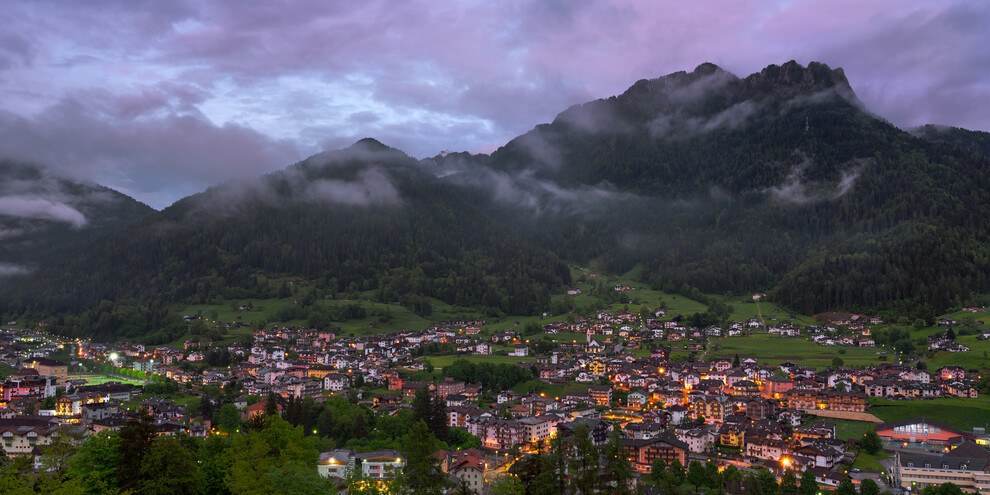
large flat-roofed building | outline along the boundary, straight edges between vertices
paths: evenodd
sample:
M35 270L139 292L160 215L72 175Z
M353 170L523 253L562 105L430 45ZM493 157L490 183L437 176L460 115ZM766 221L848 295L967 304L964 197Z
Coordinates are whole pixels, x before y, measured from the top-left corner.
M990 494L990 464L986 460L967 458L947 458L939 456L911 455L898 455L898 472L895 480L902 488L909 488L914 492L919 492L929 485L940 485L951 482L960 487L963 491L971 493Z
M910 443L923 443L939 445L958 445L967 439L972 440L972 435L954 428L946 423L922 417L899 421L879 424L876 428L876 432L883 440Z
M919 492L929 485L941 485L947 483L954 483L967 493L990 494L990 452L976 444L967 440L944 455L906 454L898 452L895 461L893 474L895 483L914 492Z

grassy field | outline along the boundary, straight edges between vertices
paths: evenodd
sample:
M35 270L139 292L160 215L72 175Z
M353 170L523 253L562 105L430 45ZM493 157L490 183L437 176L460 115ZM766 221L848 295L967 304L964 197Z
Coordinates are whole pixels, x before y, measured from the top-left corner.
M473 363L478 363L487 362L497 364L515 364L521 362L532 362L536 361L536 357L521 357L511 356L489 355L466 355L464 356L450 355L444 356L433 356L428 358L429 362L436 368L442 368L451 364L458 359L465 359Z
M465 311L444 304L440 301L434 300L434 312L429 319L421 317L402 306L362 300L335 300L331 301L319 301L315 305L327 307L338 305L358 304L367 312L366 318L333 323L340 328L343 335L362 336L399 331L406 329L423 329L439 321L471 315ZM271 323L276 320L276 315L282 309L295 303L293 298L284 299L249 299L234 301L216 305L191 305L178 310L179 314L197 314L202 315L208 327L224 323L241 322L246 327L224 329L224 341L231 341L252 334L252 326ZM279 322L286 325L306 325L307 321L300 319ZM234 302L238 305L251 305L251 311L241 311L234 308ZM175 346L192 337L189 333L172 342ZM385 314L392 316L387 322L380 321Z
M620 284L642 289L625 292L630 303L616 303L606 308L611 311L627 311L637 313L644 307L651 309L665 307L669 317L680 315L687 316L708 310L706 305L680 295L649 289L645 284L633 281L639 274L640 267L620 276L607 276L599 273L593 278L594 268L571 266L571 272L575 281L571 287L582 289L583 293L577 296L568 296L562 293L552 295L552 300L557 301L570 297L578 308L604 307L599 299L589 295L593 283L603 283L609 287ZM459 318L483 318L474 310L449 305L440 300L432 299L433 311L427 318L421 317L401 306L374 302L375 291L365 291L355 300L316 301L321 306L358 304L368 313L366 318L334 323L344 335L363 336L405 330L420 330L442 321ZM279 311L296 303L295 297L279 299L246 299L225 301L221 304L198 304L179 308L175 313L201 315L208 327L240 322L245 328L223 328L223 342L231 342L250 335L253 327L274 322ZM564 314L546 317L534 316L508 316L502 319L485 318L490 324L483 329L483 334L510 329L519 329L532 322L542 325L576 316ZM747 293L739 296L707 295L712 299L724 301L733 307L731 319L744 320L758 315L757 305ZM766 322L790 321L789 314L772 304L764 302L759 305ZM305 318L279 322L286 325L307 325ZM813 319L798 314L794 322L800 324L811 324ZM194 337L188 333L175 339L172 344L177 345ZM251 311L240 311L238 306L251 306ZM380 321L385 314L390 315L387 322ZM587 282L577 283L583 277Z
M542 393L549 397L561 397L568 393L584 393L588 391L589 384L585 383L569 383L565 385L551 385L535 380L520 383L511 388L513 391L521 394L534 393Z
M883 473L883 469L878 460L889 458L889 455L882 452L875 456L867 453L861 450L858 454L852 466L855 469L860 469L865 472Z
M15 371L14 368L4 363L0 363L0 379L5 378Z
M87 385L97 385L109 382L118 382L139 385L143 385L146 381L130 378L120 377L116 375L109 377L104 374L100 375L96 374L83 374L79 375L68 375L68 380L79 379L83 379L87 380Z
M920 417L925 417L942 421L960 429L969 430L975 427L986 427L990 421L990 398L982 397L977 399L945 398L926 400L908 400L898 401L882 399L869 399L873 406L870 412L888 422Z
M875 430L875 424L866 422L841 420L826 418L823 421L828 421L836 424L836 438L844 440L860 440L867 432Z
M841 358L846 366L863 366L880 363L876 353L880 350L873 348L835 347L822 346L802 338L786 338L768 334L757 334L749 337L732 337L714 340L712 344L712 356L732 358L737 354L742 358L749 357L756 357L761 365L775 365L788 361L804 366L819 368L831 366L834 358ZM715 345L720 348L715 350ZM839 353L843 349L845 353Z
M943 352L937 353L935 357L928 360L929 370L933 371L941 367L950 365L957 366L961 366L967 369L990 369L990 340L983 341L977 340L977 336L974 335L958 336L955 341L970 348L969 352L955 353Z

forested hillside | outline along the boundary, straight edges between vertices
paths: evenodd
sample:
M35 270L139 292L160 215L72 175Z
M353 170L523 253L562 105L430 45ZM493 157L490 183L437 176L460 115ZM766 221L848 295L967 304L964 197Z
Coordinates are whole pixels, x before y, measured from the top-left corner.
M68 330L105 335L138 336L150 329L179 323L168 317L167 302L221 302L224 298L275 297L284 287L270 279L281 277L311 281L323 298L375 289L382 302L398 302L424 315L432 310L425 296L464 306L478 306L495 313L532 314L548 305L550 293L571 282L568 267L548 250L536 247L510 225L493 217L465 189L449 186L422 172L414 159L369 139L347 149L318 155L283 171L258 179L224 184L181 201L157 215L115 234L93 242L76 254L52 261L35 276L22 280L17 292L5 294L12 306L41 312L58 311L68 315L59 323Z
M641 264L644 282L671 290L687 285L709 292L767 291L776 302L804 314L834 309L892 311L923 318L990 293L990 170L984 133L927 131L909 134L864 110L841 70L814 63L806 68L791 62L740 79L712 65L637 83L621 95L573 107L489 155L450 154L418 161L368 138L345 150L323 153L268 176L219 185L119 231L52 259L28 276L9 282L0 294L0 314L62 315L58 324L72 333L137 336L150 330L182 327L167 311L170 304L291 294L286 280L304 280L323 298L374 290L380 302L398 302L423 315L431 311L429 297L489 314L534 314L548 309L550 293L571 284L567 262L594 263L605 271L622 272Z
M111 232L153 213L153 209L125 195L104 187L84 183L54 174L38 166L11 160L0 160L0 276L5 275L3 267L10 271L28 271L34 263L40 262L49 252Z

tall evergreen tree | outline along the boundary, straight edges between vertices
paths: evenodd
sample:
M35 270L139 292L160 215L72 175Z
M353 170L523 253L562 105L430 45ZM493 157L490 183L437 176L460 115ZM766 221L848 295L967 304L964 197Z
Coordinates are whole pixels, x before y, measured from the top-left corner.
M632 467L627 454L626 449L622 446L618 427L614 428L610 435L609 441L602 450L602 456L604 460L604 475L603 477L607 484L605 490L611 493L619 495L629 495L633 494L630 484L633 479Z
M757 479L762 489L763 495L777 495L779 491L779 487L776 476L773 473L766 469L760 469L757 475Z
M799 495L816 495L819 487L814 474L809 468L802 473L801 479L800 477Z
M883 443L876 431L872 430L864 434L862 439L860 445L866 452L872 455L875 455L881 451L883 447Z
M279 405L276 397L274 393L269 393L266 399L265 410L265 416L274 416L279 414Z
M780 495L798 495L798 480L793 471L792 470L788 470L782 475L780 483L779 490Z
M137 489L142 478L141 467L145 456L151 448L156 432L152 417L142 410L140 415L136 418L129 421L119 432L120 441L117 445L119 451L118 458L120 463L117 477L120 488L124 490Z
M859 493L861 495L879 495L880 492L878 484L871 478L865 478L860 482Z
M670 465L667 471L667 480L671 485L678 486L682 486L686 478L686 475L684 467L680 461L675 459Z
M856 489L854 483L850 477L846 477L841 480L838 485L835 491L835 495L856 495Z
M570 461L569 470L573 477L571 484L574 494L583 495L594 493L599 486L599 480L598 471L600 467L598 448L593 443L589 429L583 423L575 428L572 436L573 446L573 456Z
M437 449L436 440L430 432L425 422L418 419L413 425L408 437L405 447L406 465L403 471L404 484L410 488L412 494L437 495L444 493L448 486L445 473L441 471L437 459L432 455Z
M702 486L706 486L706 472L703 465L698 460L692 460L688 466L687 479L695 488L695 493L699 493Z
M184 447L179 441L172 438L164 437L153 441L149 450L142 460L140 468L141 477L137 492L143 495L200 495L203 484L203 478L196 461L189 450Z
M651 471L649 477L653 484L659 487L667 476L667 465L664 459L658 457L651 463Z

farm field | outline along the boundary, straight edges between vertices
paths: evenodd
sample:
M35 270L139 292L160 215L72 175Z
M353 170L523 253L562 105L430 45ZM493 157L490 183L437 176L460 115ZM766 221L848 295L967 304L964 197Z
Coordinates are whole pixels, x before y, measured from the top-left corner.
M733 358L737 353L741 358L754 357L763 365L776 365L788 361L804 366L822 368L831 366L834 358L842 358L844 365L858 367L879 364L878 348L865 348L829 346L822 346L802 338L786 338L768 334L757 334L746 337L732 337L714 340L711 344L711 356L716 357ZM719 347L716 351L715 346Z
M909 400L870 399L872 406L870 412L887 422L896 421L920 417L926 417L947 423L959 429L970 430L974 427L986 427L990 421L990 398L982 397L977 399L945 398L926 400L917 399Z

